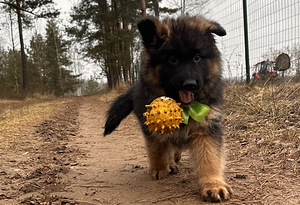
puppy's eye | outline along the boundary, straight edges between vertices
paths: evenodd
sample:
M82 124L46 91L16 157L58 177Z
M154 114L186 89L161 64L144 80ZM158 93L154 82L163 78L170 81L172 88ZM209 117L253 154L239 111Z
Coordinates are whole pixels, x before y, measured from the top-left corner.
M198 54L196 54L193 59L194 62L197 63L201 60L201 56Z
M168 60L169 63L174 64L174 65L178 63L178 59L173 56L170 56Z

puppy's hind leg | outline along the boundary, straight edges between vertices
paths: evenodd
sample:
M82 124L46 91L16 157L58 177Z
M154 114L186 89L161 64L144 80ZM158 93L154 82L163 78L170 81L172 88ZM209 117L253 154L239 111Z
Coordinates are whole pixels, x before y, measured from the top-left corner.
M169 160L170 166L169 164L170 170L170 174L173 175L178 173L179 171L179 167L178 169L179 162L181 158L181 156L182 150L178 148L174 147L173 146L172 151L169 156Z
M178 173L179 171L179 167L178 169L179 162L181 159L182 150L179 148L173 148L172 151L169 156L170 170L170 174L173 175Z
M181 159L182 154L182 150L179 148L175 148L174 159L175 163L178 164Z

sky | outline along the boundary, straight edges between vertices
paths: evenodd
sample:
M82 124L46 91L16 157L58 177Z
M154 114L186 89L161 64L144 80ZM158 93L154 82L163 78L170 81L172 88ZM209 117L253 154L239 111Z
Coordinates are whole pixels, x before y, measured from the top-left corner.
M74 4L75 6L77 1L78 3L78 0L52 0L56 3L57 7L60 11L61 12L60 17L65 21L67 21L69 17L71 9Z

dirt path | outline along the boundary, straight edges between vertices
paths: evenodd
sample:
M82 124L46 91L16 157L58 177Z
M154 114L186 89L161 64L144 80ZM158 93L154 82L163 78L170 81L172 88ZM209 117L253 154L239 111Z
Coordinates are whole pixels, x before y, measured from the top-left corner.
M67 193L63 193L74 199L78 202L90 204L151 204L155 203L164 204L176 203L183 204L199 204L199 198L197 195L196 186L191 175L191 170L185 157L183 158L181 170L181 174L171 176L167 179L160 181L153 181L148 174L148 166L145 147L138 123L134 116L130 115L126 120L112 135L106 137L102 137L104 121L104 118L108 105L101 103L94 97L84 99L79 110L79 122L80 126L79 131L81 137L74 140L73 143L80 147L87 155L77 159L78 164L68 173L68 177L72 180Z
M70 140L75 137L78 129L78 123L77 123L79 103L74 100L68 99L66 100L62 99L60 103L54 104L60 106L53 116L32 127L28 126L19 127L19 132L9 132L5 139L3 137L0 143L0 205L5 204L9 205L18 204L53 204L51 203L63 204L65 199L51 194L51 193L63 190L66 184L62 178L69 170L76 158L78 149L70 145ZM23 107L27 110L30 107Z
M22 140L15 141L7 145L0 144L1 163L0 170L0 204L78 204L82 205L99 204L184 204L188 205L199 204L205 204L201 200L192 167L189 161L188 152L185 152L180 165L180 173L159 181L153 181L148 174L148 165L143 138L136 118L132 115L122 122L117 131L106 137L102 137L105 114L109 104L100 101L96 95L91 97L75 98L66 102L62 110L53 117L32 128L28 128L26 132L22 133ZM227 180L234 190L234 195L231 201L223 204L300 204L300 191L299 162L300 154L299 147L291 143L265 141L257 137L252 138L246 135L246 128L233 120L226 120L227 150L228 160L226 172Z

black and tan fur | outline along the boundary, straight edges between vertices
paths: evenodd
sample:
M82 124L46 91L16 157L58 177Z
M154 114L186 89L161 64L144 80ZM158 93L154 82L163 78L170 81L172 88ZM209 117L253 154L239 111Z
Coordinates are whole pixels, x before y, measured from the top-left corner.
M221 36L227 35L225 31L219 24L200 17L181 17L177 19L168 18L162 21L149 17L138 22L138 27L142 37L144 48L142 52L142 67L140 73L140 80L124 94L116 99L108 111L104 134L106 135L112 132L132 110L136 114L144 133L150 166L150 173L153 179L162 179L179 171L177 165L181 157L181 150L186 148L190 149L191 159L195 167L203 199L209 201L218 201L229 199L232 193L231 188L225 183L223 174L224 168L224 142L222 134L222 94L221 61L220 54L216 46L213 34ZM143 114L146 110L145 105L149 104L156 98L162 96L168 96L179 102L184 98L178 94L183 89L187 93L186 101L191 99L210 106L211 109L203 121L199 123L190 118L189 123L180 125L180 129L174 131L172 135L163 135L153 132L149 132L148 128L144 123L146 119Z

